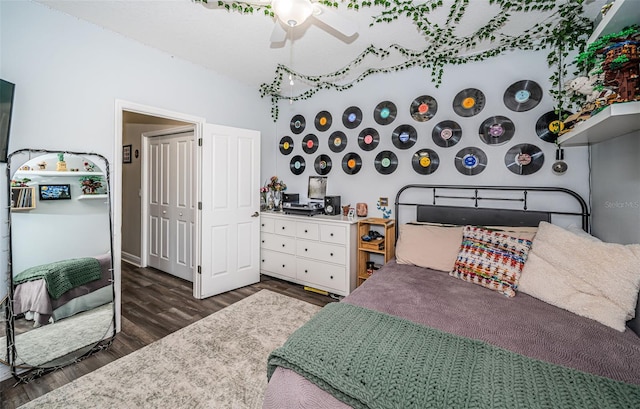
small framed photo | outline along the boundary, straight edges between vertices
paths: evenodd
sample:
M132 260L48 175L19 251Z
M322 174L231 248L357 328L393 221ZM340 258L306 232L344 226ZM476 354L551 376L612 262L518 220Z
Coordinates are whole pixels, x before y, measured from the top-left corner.
M354 208L350 208L347 215L348 219L354 219L356 216L356 209Z
M40 200L67 200L71 199L70 186L69 184L57 184L55 185L52 184L48 185L39 185L39 194Z
M132 145L124 145L123 148L123 163L132 163Z

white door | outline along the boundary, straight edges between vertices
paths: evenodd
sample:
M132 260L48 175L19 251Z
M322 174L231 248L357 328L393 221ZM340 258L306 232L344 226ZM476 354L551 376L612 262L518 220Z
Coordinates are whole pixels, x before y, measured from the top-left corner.
M258 282L259 278L259 237L260 133L256 131L206 124L203 128L202 137L200 186L201 210L200 255L200 272L195 276L194 297L204 298Z
M147 265L193 282L194 259L195 251L194 243L195 231L194 215L195 211L195 179L194 175L195 163L195 152L194 131L185 132L147 138L148 190L146 197L148 198L148 216Z

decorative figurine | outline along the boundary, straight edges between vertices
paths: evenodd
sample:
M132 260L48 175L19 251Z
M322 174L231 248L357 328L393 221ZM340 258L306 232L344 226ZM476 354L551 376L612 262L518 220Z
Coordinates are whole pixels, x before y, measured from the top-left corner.
M56 166L56 170L59 171L67 171L66 164L66 163L64 160L64 153L58 153L58 161Z

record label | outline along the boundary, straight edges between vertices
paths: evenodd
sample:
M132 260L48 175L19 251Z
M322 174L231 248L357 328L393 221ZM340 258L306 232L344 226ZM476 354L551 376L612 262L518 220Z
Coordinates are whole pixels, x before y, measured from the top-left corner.
M381 125L385 125L389 124L395 120L397 114L397 110L396 106L393 102L387 101L383 101L376 106L374 110L374 119L377 123Z
M291 120L290 125L291 132L295 134L299 134L303 132L305 128L306 125L304 116L298 114L294 116Z
M528 175L536 172L541 169L544 163L544 155L540 148L531 144L518 144L509 149L505 155L504 161L507 168L515 174L524 175Z
M485 143L491 145L500 145L509 141L513 136L515 132L515 126L511 120L503 116L495 116L487 119L482 123L479 129L479 135L481 140Z
M344 172L351 175L358 173L361 169L362 163L361 157L357 153L351 152L345 155L342 160L342 167Z
M314 123L317 130L323 132L327 130L331 127L332 122L332 118L331 114L327 111L321 111L316 115Z
M448 121L443 121L437 124L432 131L432 139L437 146L444 147L448 147L453 146L459 142L463 133L459 124L453 121L447 120Z
M436 99L428 95L424 95L417 98L411 103L410 108L410 113L413 119L419 122L424 122L429 120L436 114L437 110L437 104Z
M305 153L310 154L315 153L315 152L318 148L318 141L317 137L313 134L309 134L304 137L302 142L303 144L302 148Z
M505 92L503 96L503 101L506 107L515 112L522 112L530 110L537 106L542 99L543 94L542 89L535 81L527 80L522 80L510 85Z
M380 140L379 133L375 129L371 128L366 128L359 133L358 140L358 144L361 149L366 151L370 151L375 149L378 145Z
M293 150L293 146L294 146L292 138L288 136L284 136L280 141L279 148L280 152L284 155L286 155L290 154Z
M425 175L431 174L436 171L439 165L439 158L436 152L430 149L422 149L413 154L412 160L412 166L415 171L420 174Z
M485 102L485 97L481 90L473 88L468 88L459 92L455 97L453 101L453 106L454 112L463 117L470 117L478 114L484 108Z
M381 151L376 157L374 161L374 166L379 173L384 174L388 174L392 173L396 170L398 163L397 156L393 152L389 151Z
M316 171L319 175L325 175L329 173L331 169L332 165L331 160L329 156L324 154L320 154L316 159L314 163L314 167Z
M465 175L476 175L482 172L486 168L487 162L487 156L481 149L473 147L461 149L457 154L454 161L456 169L461 173Z
M306 165L305 161L303 157L299 155L296 155L291 159L290 164L290 169L293 174L298 175L302 174L303 173L306 166Z

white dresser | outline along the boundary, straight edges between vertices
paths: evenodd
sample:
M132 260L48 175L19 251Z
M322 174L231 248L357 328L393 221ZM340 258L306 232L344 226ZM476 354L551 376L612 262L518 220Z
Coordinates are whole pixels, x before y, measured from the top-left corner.
M286 215L281 213L263 212L261 216L261 273L267 275L341 295L347 295L355 288L357 263L356 248L357 220L350 220L346 217L338 216L315 215L311 217L300 215Z

